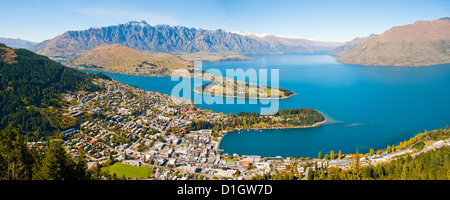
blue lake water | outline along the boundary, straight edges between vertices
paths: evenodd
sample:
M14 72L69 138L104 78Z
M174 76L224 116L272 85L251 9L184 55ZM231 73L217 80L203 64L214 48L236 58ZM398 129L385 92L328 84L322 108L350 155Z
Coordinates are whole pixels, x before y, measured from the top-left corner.
M216 69L226 76L226 69L268 69L279 69L279 86L290 90L296 93L293 97L279 101L279 109L294 108L314 108L326 116L329 122L321 127L302 129L282 129L255 131L245 131L228 133L222 140L220 147L226 153L236 153L240 155L250 155L296 157L317 157L319 150L324 155L333 150L337 153L340 149L344 153L352 153L358 150L363 153L368 152L370 148L379 149L405 140L426 129L429 130L443 128L450 123L450 64L421 67L367 66L349 65L336 62L334 58L324 53L314 54L252 55L248 56L256 59L248 61L224 61L203 63L203 70ZM150 91L156 91L170 95L173 87L179 83L167 77L154 78L105 73L114 79ZM245 104L220 104L194 103L198 107L223 113L238 112L260 112L260 108L270 106L259 103L250 105L247 99ZM202 96L189 91L192 99ZM192 89L194 84L190 81ZM203 98L212 98L207 96Z

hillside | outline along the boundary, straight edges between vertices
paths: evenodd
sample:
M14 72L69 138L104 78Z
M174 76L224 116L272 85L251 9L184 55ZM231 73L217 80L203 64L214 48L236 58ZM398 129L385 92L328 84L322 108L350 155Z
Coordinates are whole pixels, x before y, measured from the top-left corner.
M413 24L394 27L376 37L367 40L337 60L343 63L365 65L398 66L423 66L450 63L450 18L441 18L441 19L430 21L418 21Z
M71 63L76 66L89 67L95 70L117 71L140 72L144 72L148 73L164 71L165 70L172 71L179 68L188 69L192 69L193 64L176 56L166 53L160 53L152 56L144 54L119 44L113 45L103 45L95 48L85 53Z
M276 45L265 39L257 39L243 35L225 31L220 29L216 30L211 30L191 28L180 26L175 26L161 25L151 26L144 21L138 22L133 22L105 27L93 27L87 30L73 31L68 31L50 40L45 41L33 47L33 51L39 54L54 57L65 57L69 58L77 57L99 46L103 45L120 44L138 51L148 53L181 53L212 52L216 53L231 52L235 54L281 53L302 53L314 51L323 51L330 50L339 45L332 43L326 45L322 44L315 49L310 46L306 47L300 43L288 45L279 41Z
M62 109L67 106L70 102L64 101L61 94L66 93L73 93L87 91L96 91L102 89L92 83L93 78L98 77L103 77L103 74L95 75L90 74L66 67L44 56L39 55L24 49L13 49L3 44L0 44L0 130L5 128L10 123L17 128L20 133L36 138L43 136L53 135L55 131L61 131L77 124L77 121L63 116L64 111Z
M371 34L370 36L364 37L359 37L355 38L352 40L347 42L341 46L340 46L335 49L332 50L327 54L338 57L342 57L344 55L348 52L349 52L362 43L371 38L374 37L379 36L376 34Z

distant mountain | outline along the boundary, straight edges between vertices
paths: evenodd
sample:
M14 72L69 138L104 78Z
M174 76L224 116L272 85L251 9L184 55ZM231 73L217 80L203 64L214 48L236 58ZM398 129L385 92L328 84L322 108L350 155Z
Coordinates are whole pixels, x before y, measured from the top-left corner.
M450 63L450 19L449 17L431 21L418 21L413 24L394 27L380 35L367 40L337 60L343 63L365 65L400 66L423 66Z
M93 27L87 30L75 31L68 31L50 40L45 41L33 47L33 51L43 55L55 57L77 57L86 52L102 45L120 44L135 50L142 52L161 53L159 52L170 53L182 52L186 53L209 52L239 54L278 53L299 53L330 50L338 45L331 43L322 43L316 46L314 41L310 43L294 42L289 40L289 44L280 39L274 41L267 39L257 39L243 35L225 31L220 29L216 30L210 30L182 27L184 26L176 26L160 25L152 26L143 21L139 22L133 21L128 23L105 27Z
M250 38L255 39L263 43L268 43L270 49L276 50L282 53L308 53L313 52L328 51L342 44L341 42L326 42L304 39L302 38L278 36L267 34L244 33L240 32L233 32Z
M343 45L338 47L335 49L331 50L328 54L333 56L340 57L341 57L352 50L357 46L362 43L371 38L374 37L378 36L378 34L371 34L370 36L366 37L359 37L355 38L352 40L347 42Z
M10 47L15 48L22 48L29 49L38 43L28 41L20 39L5 38L1 38L0 36L0 43L2 43Z
M182 68L187 68L194 65L190 62L173 55L165 53L161 53L150 56L118 44L113 45L103 45L95 48L83 54L78 58L73 61L73 65L80 66L91 66L100 67L104 69L117 70L122 70L134 72L137 71L150 70L152 71L165 69L170 70Z

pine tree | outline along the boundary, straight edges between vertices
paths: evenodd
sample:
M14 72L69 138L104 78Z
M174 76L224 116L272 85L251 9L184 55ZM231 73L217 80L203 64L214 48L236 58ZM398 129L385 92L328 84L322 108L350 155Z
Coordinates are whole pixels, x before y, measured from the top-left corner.
M318 155L318 159L321 159L322 158L321 153L321 151L319 151Z
M16 129L12 127L12 124L9 124L5 129L0 131L0 180L28 180L32 178L32 168L35 162L35 160L31 151L27 146L25 141L23 137L21 137Z
M93 166L93 167L89 169L90 175L91 173L91 178L94 180L102 180L102 174L101 167L98 161L97 160L95 166Z
M66 153L61 141L57 139L53 139L48 142L48 146L46 150L38 172L37 171L34 178L40 180L72 180L77 178L76 175L77 174L75 168L76 165L71 156Z
M81 180L87 180L90 178L87 169L88 169L87 165L87 161L84 149L82 148L79 149L79 154L75 162L76 179Z

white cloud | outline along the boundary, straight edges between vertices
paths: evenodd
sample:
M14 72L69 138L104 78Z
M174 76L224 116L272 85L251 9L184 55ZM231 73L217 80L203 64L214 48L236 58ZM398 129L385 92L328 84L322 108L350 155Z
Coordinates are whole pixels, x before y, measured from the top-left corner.
M160 24L177 25L178 23L172 16L156 13L144 11L140 11L132 10L117 8L83 8L75 10L76 12L93 17L99 18L103 18L119 20L123 21L124 20L130 21L134 20L138 21L143 20L147 21L149 24L154 25Z

